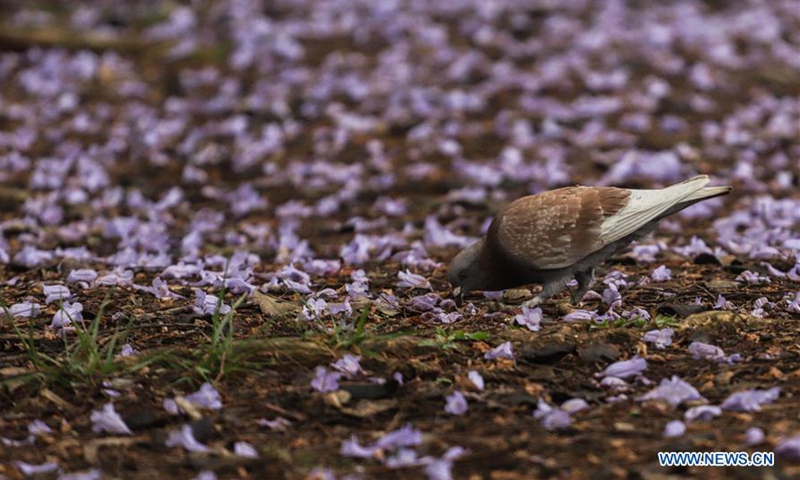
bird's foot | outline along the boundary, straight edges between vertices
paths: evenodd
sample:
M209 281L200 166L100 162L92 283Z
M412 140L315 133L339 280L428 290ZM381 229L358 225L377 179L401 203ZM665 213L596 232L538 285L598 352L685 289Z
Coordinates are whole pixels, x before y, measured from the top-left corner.
M534 308L541 304L543 300L540 296L536 296L536 297L526 301L521 304L521 307L528 308Z
M586 292L574 292L571 297L571 305L577 307L582 306L583 302L583 298Z

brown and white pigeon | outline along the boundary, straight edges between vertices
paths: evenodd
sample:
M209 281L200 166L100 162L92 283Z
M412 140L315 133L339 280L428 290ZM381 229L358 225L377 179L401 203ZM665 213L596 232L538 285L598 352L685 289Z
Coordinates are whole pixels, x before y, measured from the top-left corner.
M706 187L710 180L707 176L702 175L662 189L640 190L609 187L566 187L518 199L507 205L496 215L485 236L459 253L450 264L448 274L457 302L470 292L476 290L497 291L537 283L543 285L542 293L522 305L529 307L536 306L565 287L572 278L577 279L578 285L572 296L573 303L579 302L592 284L595 267L635 240L640 239L652 231L659 220L703 200L727 194L732 187Z

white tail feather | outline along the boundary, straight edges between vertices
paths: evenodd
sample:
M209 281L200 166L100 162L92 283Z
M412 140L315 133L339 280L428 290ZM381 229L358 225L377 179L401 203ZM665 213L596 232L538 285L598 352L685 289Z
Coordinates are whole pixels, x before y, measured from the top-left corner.
M632 190L627 205L616 214L608 218L601 227L600 239L607 245L634 233L648 223L659 218L668 212L673 213L672 209L677 206L681 207L690 205L705 198L721 195L729 191L730 187L714 187L704 188L710 181L706 175L700 175L693 178L660 190Z
M727 194L731 191L731 187L727 186L720 187L709 187L703 188L693 193L684 200L684 202L694 202L709 198Z

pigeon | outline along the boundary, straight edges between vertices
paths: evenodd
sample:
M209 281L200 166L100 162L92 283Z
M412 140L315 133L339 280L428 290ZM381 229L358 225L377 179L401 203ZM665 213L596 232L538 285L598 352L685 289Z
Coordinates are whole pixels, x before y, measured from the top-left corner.
M641 239L654 230L658 221L703 200L727 194L732 190L730 186L706 187L710 180L706 175L700 175L683 182L661 189L635 189L577 186L565 187L517 199L503 208L493 220L485 236L461 251L452 261L448 270L448 278L454 289L455 300L460 305L464 296L475 290L497 291L533 284L542 284L542 292L522 305L531 308L537 306L564 288L574 278L578 285L572 295L572 303L577 304L592 285L595 267L614 255L633 241Z

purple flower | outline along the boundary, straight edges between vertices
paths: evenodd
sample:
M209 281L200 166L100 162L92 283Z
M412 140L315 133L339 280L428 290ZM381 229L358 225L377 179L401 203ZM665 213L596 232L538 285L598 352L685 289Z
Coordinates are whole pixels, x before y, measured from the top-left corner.
M781 439L778 444L775 448L775 452L779 455L789 458L794 459L800 459L800 435L798 435L793 437Z
M619 308L622 304L622 298L617 286L612 282L603 292L602 296L602 300L604 304L608 305L610 309Z
M118 268L113 271L105 274L97 278L94 283L95 285L118 286L129 286L133 284L133 272L130 270L125 270Z
M751 427L745 432L744 439L744 443L749 446L753 446L761 444L765 439L765 435L763 430L757 427Z
M541 330L542 314L541 308L532 308L522 307L522 313L515 316L513 321L519 325L527 327L531 331L537 331Z
M421 463L416 451L412 449L400 448L395 455L386 458L385 465L390 468L399 468L419 465Z
M738 392L731 395L722 403L721 408L725 410L749 412L760 411L763 404L768 404L774 402L780 395L780 387L774 387L767 390L754 389Z
M302 265L303 270L308 273L314 275L323 276L333 274L337 272L341 269L341 261L337 260L312 259L305 262Z
M105 431L114 434L124 434L131 435L132 433L128 426L125 423L120 415L116 412L112 403L106 403L101 410L95 411L92 412L90 418L93 424L92 429L95 432L100 432Z
M669 379L662 379L658 387L643 395L637 398L637 401L664 401L674 408L683 402L688 401L704 401L705 399L694 387L676 376L674 376Z
M422 295L413 297L407 303L408 307L416 311L426 312L434 309L441 300L440 294L432 293Z
M563 321L568 322L584 322L592 320L594 317L594 313L584 310L576 310L564 316Z
M543 400L539 399L537 408L534 412L534 417L541 420L543 428L549 431L565 429L571 425L572 419L568 412L560 408L552 407Z
M667 438L678 437L684 435L686 428L685 424L679 420L672 420L666 424L663 434L663 437Z
M637 262L646 263L650 263L655 261L655 255L658 254L661 249L660 245L635 245L631 250L630 254Z
M261 197L259 193L248 183L244 183L236 190L227 195L227 199L230 204L231 211L235 216L240 217L247 215L250 211L261 210L267 207L267 201Z
M753 306L753 310L749 313L753 316L760 318L764 316L765 311L765 307L774 308L774 303L770 302L767 297L761 297L755 300Z
M443 227L434 216L428 216L425 221L424 226L425 231L424 242L426 246L435 246L439 247L452 246L465 247L474 242L473 238L458 235Z
M264 426L268 427L271 431L285 431L292 426L292 422L284 418L279 416L272 420L268 420L264 418L259 419L257 422L259 426Z
M332 470L326 468L316 467L310 471L308 475L308 480L336 480L336 477Z
M29 267L34 267L44 263L53 259L53 253L46 250L42 250L30 245L25 245L14 257L14 261L22 265Z
M637 356L629 360L619 361L607 366L605 370L599 375L604 376L610 376L623 379L639 375L645 370L647 369L647 363L645 359Z
M78 302L70 303L68 302L64 302L61 307L54 315L49 328L60 329L70 329L70 323L79 322L83 321L82 312L83 306Z
M618 394L620 395L615 395L607 397L606 401L608 402L606 403L612 404L626 401L628 400L628 396L624 394ZM612 377L607 377L610 378Z
M18 440L10 438L0 436L0 443L7 447L20 447L32 445L36 443L36 437L33 435L29 435L28 437L22 440Z
M197 476L190 480L218 480L218 478L216 474L212 471L208 470L202 470Z
M17 303L10 306L8 310L12 317L16 319L21 318L35 318L39 315L41 311L41 306L37 303L29 302L25 302Z
M77 269L71 271L68 276L66 281L69 283L73 283L82 282L90 283L97 279L98 275L97 271L93 269Z
M678 253L684 256L689 257L695 257L701 254L706 254L713 255L714 252L711 250L703 240L693 236L690 241L690 245L683 247L675 247L674 250Z
M484 354L484 358L488 360L503 359L514 360L513 347L511 342L506 342L488 351Z
M452 323L458 321L463 317L460 313L456 312L444 313L446 312L434 312L433 316L438 322L446 324Z
M483 391L485 386L485 383L483 378L478 372L473 370L469 372L467 376L468 378L478 390Z
M724 362L731 363L740 360L740 354L734 354L727 357L724 352L720 347L704 343L697 341L693 341L688 348L694 359L701 359L710 360L722 363Z
M611 376L606 376L601 380L600 384L602 387L609 388L615 391L624 391L628 389L630 385L626 382L620 378Z
M338 315L342 314L348 318L352 316L353 310L349 300L349 298L345 298L343 302L331 303L327 304L328 312L332 315Z
M395 199L387 197L381 197L376 200L374 207L375 209L389 216L401 216L405 214L407 210L405 199Z
M671 270L665 266L661 265L653 271L650 277L653 282L665 282L671 280Z
M52 433L52 429L48 425L42 421L38 419L36 419L28 425L28 430L31 435L38 436L43 434L47 434Z
M201 315L214 315L218 313L222 315L226 315L231 311L231 307L221 302L218 297L207 293L200 289L195 289L195 293L196 297L194 306L192 307L194 312Z
M484 298L486 298L492 300L501 300L504 296L504 291L484 291L483 294Z
M308 299L301 312L300 317L305 320L310 321L321 318L324 314L328 306L326 301L321 298L316 299L310 298L312 299Z
M397 284L400 288L406 288L431 289L430 281L421 275L412 273L407 270L405 271L400 271L397 275L400 280Z
M256 450L252 445L246 442L241 441L234 444L234 454L241 457L250 458L259 458L258 452Z
M722 410L719 406L701 405L699 406L691 407L685 412L684 417L687 422L693 422L697 420L707 421L722 414Z
M573 414L586 409L589 408L589 404L585 400L581 398L574 398L564 402L560 408L569 414Z
M199 276L202 269L200 266L192 264L185 264L182 262L166 267L161 273L160 277L168 279L172 278L175 279L182 279L192 277Z
M354 238L347 244L342 246L339 251L339 255L347 264L354 265L360 265L370 260L371 252L376 248L370 236L360 234L356 234Z
M736 277L736 281L742 282L750 284L766 284L770 283L769 277L763 276L749 270L744 270L740 275Z
M409 424L408 424L398 429L387 433L376 442L377 447L386 449L390 448L407 447L419 445L422 443L422 434L420 430L415 429Z
M735 305L731 302L727 300L719 293L715 304L712 309L719 309L730 310L735 309Z
M324 393L339 390L339 385L338 383L342 375L341 373L328 371L328 369L322 366L318 366L315 370L315 378L312 380L311 385L316 391Z
M185 396L185 399L193 404L197 407L213 410L217 410L222 408L221 396L217 390L209 383L205 381L197 392Z
M646 342L653 343L657 349L662 349L672 344L672 337L674 333L673 329L668 327L663 329L657 330L652 330L647 332L643 335L642 340Z
M44 474L56 471L60 468L57 462L47 462L40 464L30 464L20 461L13 461L14 464L24 476L29 477L36 475Z
M424 471L429 480L452 480L452 462L448 460L435 460L425 466Z
M43 285L43 290L46 297L45 301L48 305L53 302L60 301L69 300L71 294L69 290L66 286L62 285Z
M720 347L697 341L693 341L688 348L689 351L695 359L719 360L723 360L725 357L724 351Z
M208 447L198 442L194 435L192 427L188 424L183 426L179 429L173 430L169 432L165 445L169 447L181 446L188 451L193 452L205 452L210 451Z
M800 313L800 292L797 292L794 300L792 301L788 301L789 303L787 307L787 310L793 313Z
M446 401L445 412L450 414L459 416L463 415L467 412L468 408L468 404L465 397L460 391L456 390L454 393L446 397Z
M120 352L118 356L123 357L132 356L137 354L138 353L131 345L126 343L121 348Z
M102 477L102 471L96 469L92 469L87 471L81 472L77 472L65 474L60 475L57 480L100 480Z
M345 354L342 358L331 364L332 368L340 372L347 378L350 379L354 378L363 373L360 364L361 357L350 354Z

